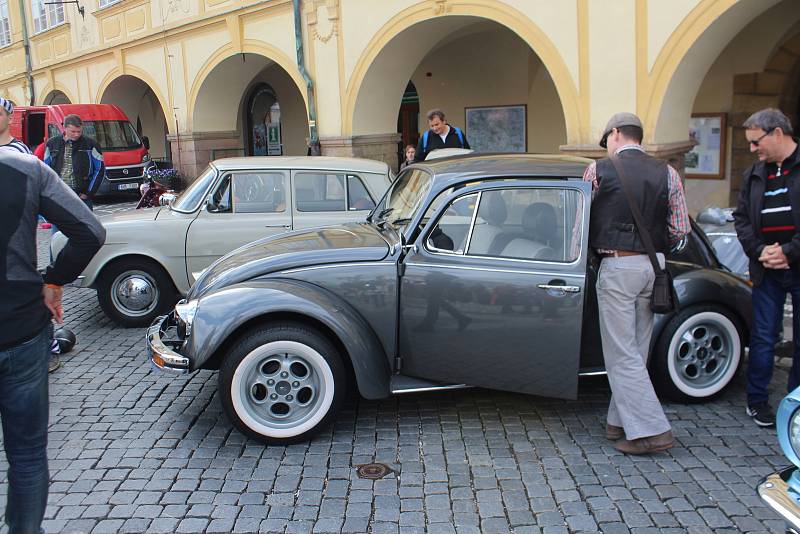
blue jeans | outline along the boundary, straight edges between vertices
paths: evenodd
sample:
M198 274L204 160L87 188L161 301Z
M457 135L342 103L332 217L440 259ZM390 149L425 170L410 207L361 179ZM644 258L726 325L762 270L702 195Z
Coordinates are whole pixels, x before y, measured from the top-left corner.
M50 341L52 337L52 326L48 326L33 339L15 347L0 351L0 417L2 421L4 448L9 465L8 474L8 491L5 518L11 534L39 534L47 503L49 476L47 459L48 399L48 363L50 355Z
M768 401L769 396L767 389L772 377L776 344L782 324L784 305L787 294L791 294L793 310L793 336L794 342L793 363L788 380L788 390L791 391L800 385L800 276L792 269L779 270L767 269L763 281L753 289L752 297L753 311L753 327L750 341L749 360L747 372L747 386L748 406Z

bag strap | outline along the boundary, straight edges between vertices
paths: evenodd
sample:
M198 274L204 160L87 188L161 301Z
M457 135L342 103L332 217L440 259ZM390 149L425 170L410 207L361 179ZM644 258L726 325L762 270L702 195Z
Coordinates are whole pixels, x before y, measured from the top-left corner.
M614 155L610 159L618 174L619 180L627 200L637 228L644 244L655 273L660 274L662 270L657 258L655 249L649 233L642 219L641 213L627 186L628 181L621 161L618 157Z
M460 146L460 148L464 148L464 140L462 131L457 127L454 127L456 133L459 140Z
M427 152L428 148L428 140L430 131L429 129L424 132L423 137L423 152Z

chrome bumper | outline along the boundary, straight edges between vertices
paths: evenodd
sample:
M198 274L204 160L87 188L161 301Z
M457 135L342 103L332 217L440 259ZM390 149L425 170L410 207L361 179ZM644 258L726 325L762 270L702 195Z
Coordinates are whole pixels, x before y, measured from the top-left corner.
M148 358L153 369L159 372L165 372L173 374L187 374L189 371L190 362L188 358L181 355L175 351L182 342L174 341L162 340L162 337L166 332L169 327L173 325L173 317L171 312L170 314L158 317L148 329L146 335L148 354Z
M790 487L787 481L797 469L796 467L790 467L780 472L774 473L766 477L758 484L757 489L758 494L763 501L786 521L789 527L789 532L800 532L800 494Z

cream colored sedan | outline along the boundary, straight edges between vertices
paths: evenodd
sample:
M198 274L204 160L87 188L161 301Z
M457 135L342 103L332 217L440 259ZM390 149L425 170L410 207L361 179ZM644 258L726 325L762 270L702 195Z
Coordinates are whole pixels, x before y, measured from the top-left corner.
M180 295L184 295L202 271L218 258L247 243L282 232L365 219L390 184L393 176L387 163L354 158L305 157L250 157L216 160L169 206L126 212L100 218L107 232L105 244L83 272L78 284L97 289L100 306L112 320L124 326L147 326L160 314L170 309ZM55 256L64 246L66 238L58 232L51 241L51 253Z

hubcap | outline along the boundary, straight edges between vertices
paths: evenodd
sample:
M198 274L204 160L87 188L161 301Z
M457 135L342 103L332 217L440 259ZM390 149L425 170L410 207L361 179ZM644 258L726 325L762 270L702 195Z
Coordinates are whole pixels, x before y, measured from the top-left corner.
M153 276L143 271L126 271L118 276L114 281L111 288L111 297L116 308L129 316L141 316L146 315L153 311L157 305L159 296L159 291Z
M290 341L278 341L259 347L246 356L235 372L231 386L231 393L234 406L239 416L247 426L260 433L274 437L289 437L297 435L314 426L325 416L332 402L334 390L333 375L327 363L319 353L307 345Z
M735 344L728 330L717 323L712 321L704 321L686 327L676 342L673 357L676 371L683 382L693 388L705 388L712 386L725 377L733 362L733 352Z

